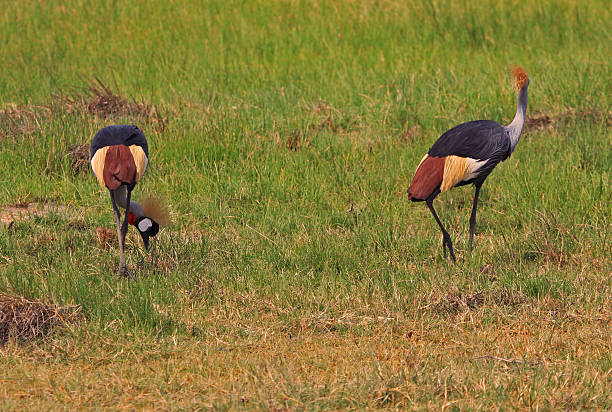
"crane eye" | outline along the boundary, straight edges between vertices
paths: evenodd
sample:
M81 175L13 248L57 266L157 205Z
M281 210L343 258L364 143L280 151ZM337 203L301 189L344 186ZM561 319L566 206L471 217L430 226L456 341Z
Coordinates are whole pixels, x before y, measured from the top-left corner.
M137 225L139 231L141 232L145 232L150 229L153 225L151 219L147 218L143 218Z

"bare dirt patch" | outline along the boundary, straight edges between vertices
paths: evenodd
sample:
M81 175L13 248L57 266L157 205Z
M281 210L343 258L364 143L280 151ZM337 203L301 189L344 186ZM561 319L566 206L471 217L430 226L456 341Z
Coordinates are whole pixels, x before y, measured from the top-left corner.
M68 213L68 207L66 206L54 203L30 202L24 202L5 207L0 210L0 223L11 224L18 220L25 219L34 216L45 216L52 212L59 213Z
M26 299L22 297L12 296L0 292L0 345L5 343L10 339L14 339L18 341L28 341L45 337L57 326L76 323L81 316L80 307L76 306L70 306L60 307Z
M526 118L526 126L531 129L540 130L550 127L556 127L566 121L575 119L592 121L595 122L606 122L607 125L612 125L612 112L609 112L589 109L585 110L578 110L572 108L560 113L552 113L536 112Z
M52 203L24 202L5 207L4 209L0 210L0 222L10 225L16 221L29 218L33 216L43 216L48 215L50 211L57 210L63 211L67 208Z

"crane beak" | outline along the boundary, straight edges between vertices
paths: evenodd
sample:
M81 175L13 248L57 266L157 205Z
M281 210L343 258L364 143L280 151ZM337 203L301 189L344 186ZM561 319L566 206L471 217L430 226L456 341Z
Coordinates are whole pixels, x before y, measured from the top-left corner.
M146 217L141 217L135 224L143 240L144 246L147 251L149 247L149 239L157 234L159 230L159 225L154 221L150 218Z
M142 232L140 233L143 240L144 246L147 251L148 251L149 247L149 237L150 237L148 233L146 232Z

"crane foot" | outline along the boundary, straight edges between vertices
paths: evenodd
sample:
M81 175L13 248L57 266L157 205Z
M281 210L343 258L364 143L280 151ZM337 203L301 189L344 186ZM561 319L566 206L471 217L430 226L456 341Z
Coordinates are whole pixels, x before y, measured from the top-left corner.
M452 259L453 263L456 263L456 260L452 245L452 242L449 235L444 233L443 238L443 243L444 255L445 259L447 257L446 252L446 248L448 247L449 254Z
M136 280L136 276L131 273L127 268L126 265L121 265L118 272L118 279L122 278L120 277L128 278L134 280Z

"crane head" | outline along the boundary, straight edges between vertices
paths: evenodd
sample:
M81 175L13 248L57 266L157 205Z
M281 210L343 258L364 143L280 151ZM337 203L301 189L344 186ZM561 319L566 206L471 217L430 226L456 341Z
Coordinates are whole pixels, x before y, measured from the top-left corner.
M519 91L525 87L529 84L529 78L526 72L523 68L519 66L520 67L515 67L512 69L512 73L514 78L514 86L517 91Z
M138 230L143 240L144 246L148 251L149 245L149 238L155 236L159 231L159 224L150 218L146 217L142 217L137 220L134 224Z
M168 209L156 198L150 195L146 195L140 202L144 216L137 218L134 215L134 222L129 222L137 228L143 240L146 249L148 249L150 237L154 237L159 231L160 226L166 226L169 222L169 216Z

